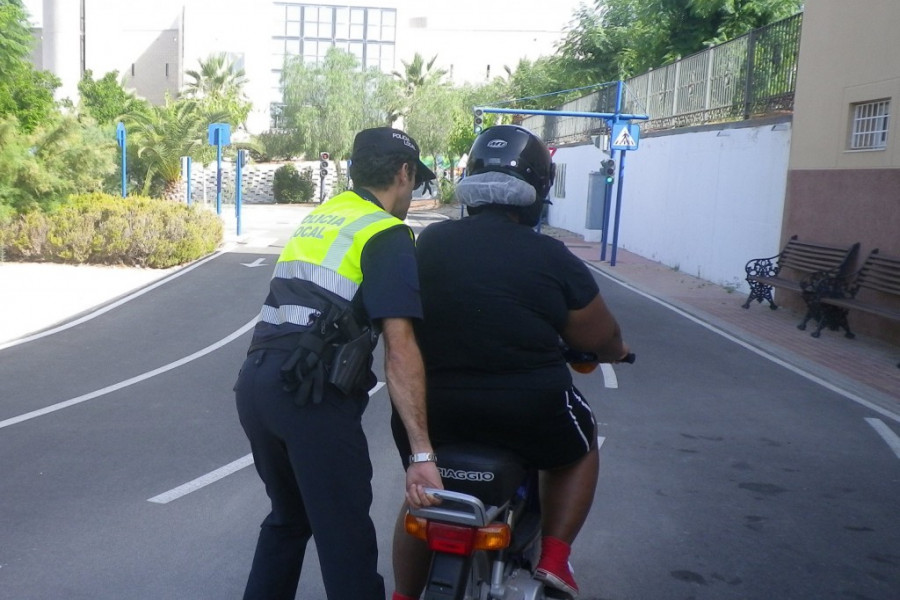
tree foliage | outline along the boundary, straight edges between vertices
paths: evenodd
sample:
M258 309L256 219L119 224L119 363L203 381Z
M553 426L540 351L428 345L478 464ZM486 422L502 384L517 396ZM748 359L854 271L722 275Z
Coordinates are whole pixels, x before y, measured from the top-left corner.
M185 73L190 80L186 85L185 96L199 101L207 112L227 114L226 121L235 129L244 125L253 106L243 91L247 81L244 69L238 69L225 53L212 54L205 60L199 60L199 70L187 70Z
M802 9L802 0L595 0L593 6L582 5L576 12L576 22L559 45L562 58L582 78L592 79L597 83L630 77L678 59L793 14Z
M35 209L47 209L62 202L71 193L100 191L105 176L115 169L115 143L97 127L79 123L73 116L57 116L30 134L19 128L15 119L0 120L0 218Z
M298 57L284 66L283 81L285 109L284 114L288 127L295 131L306 156L317 156L319 152L328 151L336 160L349 156L355 133L363 128L388 124L391 107L387 105L384 80L387 76L373 69L363 70L353 55L336 48L330 48L321 65L307 65Z
M58 78L46 71L36 71L28 61L34 42L27 20L27 14L20 0L3 0L0 4L0 75L0 117L11 115L17 118L22 128L27 132L33 131L41 124L48 120L56 109L53 94L60 82Z
M137 97L134 93L126 90L124 86L124 78L120 79L117 71L108 72L102 78L94 80L92 70L86 70L78 86L82 114L93 118L98 124L107 125L119 121L127 115L138 113L147 112L150 106L147 101Z
M169 199L177 197L181 173L181 156L202 157L202 153L208 152L207 133L210 123L223 121L227 116L223 113L207 113L199 101L192 99L182 99L175 101L167 97L164 105L152 107L148 112L128 115L126 122L129 132L133 133L128 142L133 145L142 167L142 192L147 195L157 177L164 186L163 195Z

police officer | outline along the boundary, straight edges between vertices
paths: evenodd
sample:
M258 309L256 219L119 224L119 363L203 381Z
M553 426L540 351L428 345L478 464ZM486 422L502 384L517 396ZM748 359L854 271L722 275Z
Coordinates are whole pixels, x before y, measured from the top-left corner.
M271 511L262 524L244 599L294 599L308 539L314 537L329 600L384 600L384 583L377 571L377 548L374 527L370 517L372 468L360 419L376 380L370 368L375 340L383 334L387 385L395 410L400 416L411 443L410 465L406 475L406 500L415 507L437 502L423 492L425 487L442 488L426 427L424 369L412 324L422 316L412 231L403 223L416 186L436 176L420 161L417 143L401 130L379 127L359 132L354 141L349 172L355 187L324 202L303 220L279 257L248 353L235 386L238 415L250 443L257 471L271 501Z

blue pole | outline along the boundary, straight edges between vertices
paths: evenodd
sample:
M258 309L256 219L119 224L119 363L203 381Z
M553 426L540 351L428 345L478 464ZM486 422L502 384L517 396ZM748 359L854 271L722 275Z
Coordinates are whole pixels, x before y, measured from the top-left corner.
M218 130L216 133L217 141L216 145L217 149L217 178L216 201L216 209L217 215L221 215L222 191L222 145L219 136Z
M615 266L617 253L619 228L623 186L625 150L619 150L619 171L617 180L616 197L616 206L613 233L613 243L611 253L610 266ZM623 83L620 79L617 83L617 91L615 111L615 116L613 120L613 125L617 124L620 119L620 115L622 107L623 91ZM611 150L610 155L613 156L614 152ZM612 125L609 130L612 131Z
M126 172L127 168L127 147L125 141L125 135L123 132L123 140L121 160L121 194L123 198L127 197L127 176Z
M121 194L124 199L127 195L127 133L123 122L118 122L117 127L117 140L122 150L121 155Z
M236 232L237 236L240 236L242 232L241 222L242 194L242 175L243 161L245 150L238 150L237 156L236 173L235 211L236 217Z
M600 260L605 262L606 258L609 226L613 183L606 183L605 190L605 195L602 219L602 224L603 228L601 234L601 253Z
M622 195L624 180L624 162L626 151L621 149L620 153L619 164L618 184L616 198L615 220L614 224L613 237L610 266L615 266L617 253L620 218L622 199Z
M192 158L188 155L186 162L186 175L187 179L186 194L186 202L189 207L192 203L192 181L191 176L192 162Z

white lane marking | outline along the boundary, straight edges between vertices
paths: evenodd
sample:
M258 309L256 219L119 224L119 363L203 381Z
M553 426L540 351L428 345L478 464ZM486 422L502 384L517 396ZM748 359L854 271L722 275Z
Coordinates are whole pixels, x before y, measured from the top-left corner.
M599 363L604 380L604 386L607 388L614 389L618 388L618 384L617 377L612 364L606 363Z
M228 336L188 356L153 370L90 393L15 417L0 421L0 429L67 408L119 390L174 369L206 355L228 344L252 329L257 321L257 316Z
M166 504L211 484L254 463L251 453L233 462L195 479L163 493L148 499L148 502L162 504Z
M91 320L140 296L183 275L223 254L225 251L220 251L179 270L172 274L148 285L114 302L100 308L75 320L42 332L19 339L0 344L0 350L33 341L68 329Z
M866 420L884 440L895 454L900 459L900 437L895 433L882 421L876 418L866 418Z
M645 292L613 276L585 261L586 265L592 270L623 287L663 306L705 328L749 350L754 353L775 363L819 385L894 421L900 422L900 414L894 413L855 394L839 387L817 376L807 372L721 329L696 317L685 311L663 300Z
M253 454L249 454L222 467L166 492L153 497L147 501L160 504L166 504L213 483L238 471L254 463ZM370 397L379 391L386 384L379 381L369 392Z
M599 451L605 441L605 437L599 436L597 438L597 443L598 441L597 447L598 451Z

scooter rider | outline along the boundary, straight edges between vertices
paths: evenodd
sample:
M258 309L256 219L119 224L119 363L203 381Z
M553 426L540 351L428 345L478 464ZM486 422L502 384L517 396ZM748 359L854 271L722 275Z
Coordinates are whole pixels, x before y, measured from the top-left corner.
M266 600L294 599L307 543L314 536L327 597L331 600L384 600L384 583L377 571L377 542L370 515L372 469L361 418L376 378L371 371L372 353L379 334L383 334L387 385L394 407L411 442L411 452L432 459L417 462L406 471L406 499L415 506L429 505L435 501L423 489L442 486L434 461L425 418L423 361L413 332L413 321L422 318L412 232L404 222L416 184L435 176L420 160L417 144L402 131L386 128L362 130L355 138L349 172L356 187L325 202L305 218L280 255L253 338L235 388L239 418L251 445L255 464L271 502L271 511L262 524L244 598Z
M574 597L578 589L568 563L570 548L591 507L598 475L598 456L594 416L589 405L574 386L558 342L560 337L574 350L595 352L602 362L616 362L629 354L617 323L600 296L598 287L587 267L558 240L534 232L555 174L548 149L539 138L523 127L502 125L485 130L470 149L465 178L456 187L456 196L468 209L469 217L432 224L419 235L417 253L425 318L418 331L427 372L429 429L434 445L470 441L501 446L518 454L540 472L540 497L542 508L542 553L533 577ZM419 598L430 558L425 544L403 532L402 511L394 539L395 600ZM391 421L401 457L409 453L399 417Z

